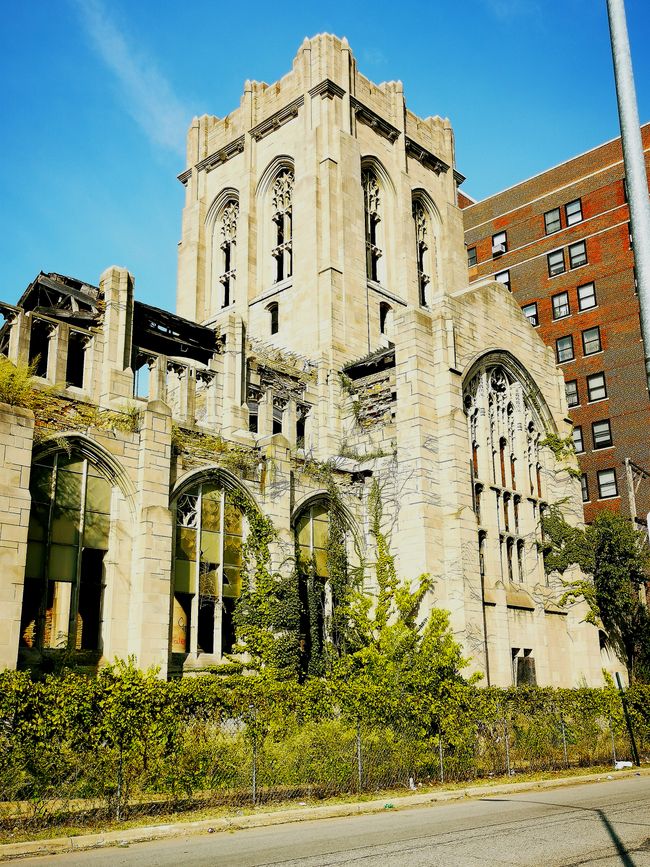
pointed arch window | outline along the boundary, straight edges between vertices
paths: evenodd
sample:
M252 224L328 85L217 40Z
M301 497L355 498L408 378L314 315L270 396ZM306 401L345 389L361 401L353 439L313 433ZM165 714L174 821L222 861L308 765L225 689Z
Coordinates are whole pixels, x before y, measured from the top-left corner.
M275 230L275 243L271 251L275 264L275 282L279 282L292 276L292 203L294 183L294 172L290 169L283 169L276 178L272 190L272 219Z
M379 263L383 254L380 230L381 216L381 191L375 172L370 168L366 168L362 173L362 183L364 198L366 258L367 279L377 282L381 282L380 268Z
M203 483L178 497L175 506L174 596L173 602L172 653L201 652L220 656L232 650L235 639L233 618L235 606L241 591L241 581L243 530L243 514L226 490L214 483Z
M221 261L219 280L222 288L221 307L227 307L235 301L236 262L236 254L237 226L239 215L239 205L237 201L231 199L224 207L221 213L219 224Z
M273 335L279 332L279 306L277 302L272 302L267 307L269 314L270 335Z
M390 304L386 302L380 302L379 311L380 333L384 335L391 336L392 332L392 324L393 310Z
M432 242L430 230L430 225L427 212L421 201L416 199L413 203L413 217L415 225L416 241L417 273L418 280L419 302L421 306L428 306L429 298L429 289L431 281L431 255L430 246Z
M104 559L109 547L112 489L111 482L86 458L60 452L36 461L32 468L30 482L32 501L28 534L28 546L22 609L20 647L36 649L101 650L101 614L104 585Z

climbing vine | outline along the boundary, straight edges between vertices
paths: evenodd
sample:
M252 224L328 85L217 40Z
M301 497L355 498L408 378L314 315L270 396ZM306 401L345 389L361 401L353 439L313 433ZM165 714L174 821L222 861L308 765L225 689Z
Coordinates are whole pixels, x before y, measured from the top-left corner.
M555 432L551 431L547 431L545 437L539 443L540 447L548 447L553 453L557 462L568 462L572 463L576 454L574 445L572 435L562 438ZM565 466L561 468L566 471L569 476L580 479L582 475L581 471L574 466Z

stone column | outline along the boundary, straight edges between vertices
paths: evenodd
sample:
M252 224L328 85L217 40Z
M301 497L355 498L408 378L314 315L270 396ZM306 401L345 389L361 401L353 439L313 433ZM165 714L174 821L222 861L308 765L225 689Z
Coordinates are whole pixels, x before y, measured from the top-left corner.
M0 635L0 668L16 668L20 634L20 629L28 530L31 501L29 486L33 440L34 414L29 410L0 403L0 500L3 514L0 526L0 609L3 619Z
M104 296L105 306L103 329L104 339L100 396L100 403L104 405L117 398L130 399L133 394L133 374L130 368L131 363L133 316L133 277L126 269L114 266L104 271L100 278L100 288Z

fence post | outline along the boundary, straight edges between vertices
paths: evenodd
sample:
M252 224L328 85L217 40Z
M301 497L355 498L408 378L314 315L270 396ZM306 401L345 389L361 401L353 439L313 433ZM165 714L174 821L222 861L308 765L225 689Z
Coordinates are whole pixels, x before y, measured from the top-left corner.
M254 807L257 802L257 739L256 716L256 709L253 704L249 704L249 709L251 713L252 729L252 800Z
M356 740L356 747L357 769L358 792L362 792L362 756L361 733L361 727L360 722L357 723Z
M565 727L562 712L560 715L561 729L563 746L563 750L565 765L568 769L568 757L566 737Z
M505 748L506 764L506 769L508 777L511 775L509 745L508 731L507 722L505 715L503 719L504 739Z

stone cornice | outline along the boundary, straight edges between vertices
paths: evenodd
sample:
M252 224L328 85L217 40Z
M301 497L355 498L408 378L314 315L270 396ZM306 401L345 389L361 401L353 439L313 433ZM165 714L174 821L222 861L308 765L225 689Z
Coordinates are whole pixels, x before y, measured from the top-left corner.
M302 95L283 108L273 114L250 130L251 136L257 141L297 116L300 108L304 105L304 97Z
M359 101L351 95L350 100L352 108L356 116L357 120L369 126L392 143L399 137L400 131L395 127Z
M460 186L466 179L466 177L459 172L455 169L454 168L453 173L454 179L458 186Z
M309 90L309 94L314 97L319 95L324 98L330 98L337 97L342 98L346 91L330 79L326 78L318 84L313 87Z
M177 176L177 179L185 186L190 178L192 172L192 168L188 168Z
M204 170L208 172L244 151L244 136L242 135L198 163L196 167L198 171Z
M447 164L434 154L412 139L407 136L405 140L406 146L406 151L409 156L419 161L424 166L433 170L438 175L449 170L449 165Z

